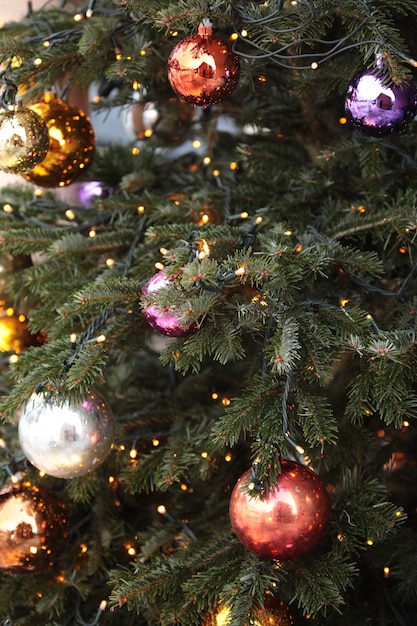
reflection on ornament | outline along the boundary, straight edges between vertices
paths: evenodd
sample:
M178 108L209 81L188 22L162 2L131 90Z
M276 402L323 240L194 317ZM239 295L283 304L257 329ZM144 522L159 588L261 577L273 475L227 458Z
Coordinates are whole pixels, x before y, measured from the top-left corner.
M175 97L161 99L156 102L139 103L134 106L132 110L132 118L134 130L140 140L153 136L155 136L165 142L177 142L184 137L192 124L195 112L191 104Z
M0 352L10 352L19 353L25 350L33 343L33 339L28 331L26 317L23 315L16 315L13 309L9 308L4 311L0 310Z
M42 187L63 187L70 184L85 172L90 165L95 152L95 136L90 122L83 111L47 93L45 93L43 101L33 104L29 107L36 112L46 124L49 135L49 149L44 159L31 170L24 174L25 178L31 182Z
M20 443L24 453L32 464L49 475L61 478L71 478L85 474L99 467L107 457L112 447L115 427L114 418L110 407L100 394L90 390L79 402L72 404L67 401L61 401L42 393L37 394L28 401L20 416L18 430Z
M329 519L330 509L329 499L325 488L319 477L304 465L288 460L282 460L277 486L264 495L248 494L247 486L253 480L251 469L243 474L232 491L229 510L232 527L238 538L247 549L264 558L271 559L291 559L296 558L313 548L324 533Z
M212 206L208 204L204 203L202 208L198 208L192 209L192 221L197 223L200 227L208 224L222 224L222 217L219 212Z
M104 186L102 182L96 181L91 181L83 183L79 183L78 187L77 192L78 199L81 205L85 207L90 207L95 199L102 198L107 198L113 190L108 188Z
M28 571L35 573L53 565L63 549L68 536L68 525L64 505L56 498L54 492L25 483L0 494L0 568L11 572Z
M211 26L199 25L198 34L187 37L178 43L171 52L168 61L168 79L173 89L180 97L194 105L198 105L205 108L222 100L231 94L237 86L240 76L240 66L239 57L233 51L229 43L220 37L213 35Z
M170 337L185 337L195 332L198 328L196 323L188 324L180 321L181 316L188 310L185 306L183 310L175 310L170 307L164 309L158 308L156 305L143 302L143 309L144 315L150 325L158 332ZM143 290L143 295L157 292L167 286L171 282L163 271L157 273L148 281Z
M44 159L49 147L49 137L46 125L39 115L30 109L17 106L12 110L0 110L0 169L8 173L22 173L30 170Z
M253 619L248 620L245 626L293 626L294 622L288 607L285 603L275 598L270 598L265 604L265 611L260 609L256 613ZM200 626L230 626L231 620L231 611L229 607L220 605L215 609L206 614Z
M355 75L348 87L345 102L345 108L348 118L353 125L366 135L378 137L386 136L392 133L402 133L412 121L417 111L417 92L415 84L410 82L405 82L401 85L397 86L393 84L387 85L384 81L382 75L375 73L370 70L364 70Z

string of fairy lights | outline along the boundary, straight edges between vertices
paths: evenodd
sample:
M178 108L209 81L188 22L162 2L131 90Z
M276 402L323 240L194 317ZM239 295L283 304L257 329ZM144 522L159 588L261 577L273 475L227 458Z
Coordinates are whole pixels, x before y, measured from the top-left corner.
M247 11L247 4L237 3L235 7L239 26L230 38L236 42L235 49L241 56L252 59L267 59L284 68L293 68L294 59L306 64L298 64L297 69L316 69L321 64L359 44L351 40L370 20L369 3L361 2L365 14L363 19L349 35L329 42L319 39L300 38L275 49L265 50L251 39L251 29L264 28L275 38L288 34L289 26L279 29L280 21L288 18L288 7L294 12L290 14L296 17L296 10L303 9L305 16L304 21L293 27L292 32L302 31L316 17L311 3L304 0L290 2L280 2L265 15L256 18ZM105 309L79 337L70 337L71 355L63 366L63 375L68 371L84 346L93 341L102 341L106 338L100 332L113 313L113 309ZM231 216L229 209L230 201L227 185L223 184L220 168L213 166L211 155L203 155L202 167L213 167L212 174L217 186L225 192L226 223L250 218L246 212ZM282 404L283 436L299 455L304 455L304 449L292 439L289 428L287 407L292 375L288 375L285 382ZM404 281L399 291L395 294L353 277L364 290L402 299L406 290L417 272L417 263ZM66 210L66 218L74 220L74 225L68 227L71 231L88 230L93 238L99 226L109 219L109 215L102 215L99 221L87 225L77 224L77 210L69 206ZM124 264L121 278L126 277L133 261L134 252L143 234L145 220L139 220L137 229ZM81 596L77 595L75 617L80 626L97 626L107 605L106 600L102 600L92 621L86 621L81 614L80 602ZM39 38L50 42L45 48L64 42L70 37L79 37L80 33L71 31L53 36L49 32L47 36L39 30ZM165 505L159 504L157 511L168 520L181 525L185 533L195 542L194 534L185 523L172 517ZM259 215L245 234L243 249L247 249L254 244L257 228L263 220ZM291 53L295 45L313 45L327 46L326 51L307 53ZM91 0L85 10L74 15L75 22L91 18L96 10L96 2ZM0 446L5 449L9 457L6 465L1 466L9 473L12 483L16 476L8 467L17 461L9 455L7 447L0 440ZM42 211L48 212L48 202L43 199L41 192L37 190L34 201ZM30 224L51 228L55 226L32 216L22 216ZM121 26L124 35L133 33L138 24L126 19ZM132 463L136 462L138 452L136 438L128 451ZM254 55L238 49L240 40L256 49ZM125 548L130 557L136 555L135 542L127 542ZM51 211L61 212L63 207L53 202L49 207ZM210 252L197 246L197 254L200 259ZM11 214L15 209L8 204L3 206L3 212ZM231 403L231 398L224 396L220 399L224 407ZM245 271L238 267L230 278L238 277ZM201 226L210 223L210 218L203 213ZM259 5L259 10L270 8L272 3L265 2ZM233 171L238 170L238 164L233 160L228 167ZM141 205L136 209L139 216L144 216L145 207ZM157 436L152 435L152 445L156 447L160 444ZM124 442L119 442L118 449L122 453L127 449ZM386 565L383 569L384 578L389 576L390 568ZM116 38L119 33L115 32L114 49L120 55ZM382 35L380 39L360 43L384 43ZM417 61L405 58L412 66L417 66ZM184 492L190 489L183 482L180 487ZM141 151L136 145L131 152L137 154ZM15 354L9 357L9 363L19 357ZM212 401L219 400L218 394L213 392ZM225 455L225 462L231 461L231 453ZM37 57L33 65L39 65L43 62ZM228 277L222 276L219 285L223 284ZM11 620L5 620L4 626L12 625ZM157 261L156 268L161 269L164 265ZM203 450L201 458L207 458L207 453ZM109 483L113 483L116 477L110 476ZM372 546L372 540L368 538L367 543ZM195 149L201 148L196 142ZM139 83L132 88L140 88ZM113 263L109 258L107 265ZM290 230L288 236L294 236ZM23 460L18 458L18 465ZM148 136L153 135L150 129Z

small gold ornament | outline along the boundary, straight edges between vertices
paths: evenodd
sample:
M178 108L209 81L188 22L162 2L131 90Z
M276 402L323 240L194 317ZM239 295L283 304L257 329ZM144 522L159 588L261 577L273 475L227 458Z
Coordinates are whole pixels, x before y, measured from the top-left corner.
M20 353L36 342L29 332L27 326L26 316L22 315L16 315L12 307L2 310L0 308L0 352L9 352Z
M244 626L294 626L293 618L287 605L282 601L271 597L265 604L266 611L260 609L256 612L255 617L247 622ZM230 618L231 609L227 606L220 605L212 611L206 613L202 622L201 626L229 626L231 621Z
M30 170L44 159L49 147L49 134L45 123L37 113L20 105L16 105L9 110L5 109L0 110L0 169L8 173L20 174Z
M31 104L30 108L38 114L45 123L48 130L50 144L45 158L31 170L26 172L24 176L27 180L41 187L54 188L68 186L84 173L90 165L95 152L96 142L94 132L89 119L83 111L57 98L49 93L45 93L42 102Z

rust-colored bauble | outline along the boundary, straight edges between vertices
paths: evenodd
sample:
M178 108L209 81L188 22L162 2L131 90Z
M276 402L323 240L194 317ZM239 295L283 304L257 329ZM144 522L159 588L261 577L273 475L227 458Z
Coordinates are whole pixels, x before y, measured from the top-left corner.
M168 79L174 91L183 99L193 104L206 108L222 100L231 94L238 84L240 76L240 66L239 57L233 51L229 43L222 38L213 34L211 26L201 24L197 34L187 37L178 43L172 51L168 60Z
M15 573L28 571L34 573L52 566L60 555L68 537L68 524L65 507L52 491L24 483L16 487L10 487L4 492L0 494L0 569Z
M242 283L238 285L230 285L226 283L223 286L221 292L223 296L227 299L233 298L235 296L241 296L249 302L252 301L258 301L260 298L260 294L258 290L250 285L245 283Z
M294 626L293 618L287 605L283 601L273 598L265 603L265 610L258 610L253 618L246 622L244 626ZM220 605L212 611L207 612L203 619L201 626L229 626L231 622L230 616L231 612L229 607Z
M36 112L22 106L17 105L10 110L0 110L0 169L8 173L19 174L30 170L44 159L47 153L49 145L49 139L47 127L43 120Z
M42 101L30 105L31 109L39 115L45 123L49 134L49 149L44 159L31 170L25 173L24 177L31 182L41 187L55 188L68 186L84 173L90 165L95 152L96 142L94 132L89 119L82 110L46 92Z
M232 527L238 538L246 548L263 558L287 560L297 558L312 549L318 542L324 533L329 519L330 509L328 494L322 481L314 472L302 464L289 460L282 460L278 484L265 494L260 494L248 492L248 486L252 481L252 470L245 472L237 482L232 492L229 511Z

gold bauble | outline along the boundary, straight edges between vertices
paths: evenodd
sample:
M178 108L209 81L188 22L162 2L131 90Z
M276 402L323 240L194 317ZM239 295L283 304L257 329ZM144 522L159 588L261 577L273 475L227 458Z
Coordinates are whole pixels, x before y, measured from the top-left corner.
M9 488L0 495L0 568L11 573L17 573L21 571L29 571L35 573L53 565L64 547L68 536L68 524L64 506L51 491L39 488L29 483Z
M47 92L42 101L29 106L37 113L45 123L49 134L50 145L45 158L31 170L25 173L24 177L31 182L42 187L64 187L70 184L85 172L90 165L95 152L96 142L94 132L89 119L83 111L55 97Z
M23 315L16 315L12 307L5 310L0 310L0 352L9 352L20 353L26 349L36 341L34 339L28 331L26 317Z
M244 626L294 626L294 621L287 605L282 601L273 598L269 599L265 604L266 611L260 609L256 612L255 617L247 622ZM202 622L201 626L229 626L231 622L230 614L232 610L227 606L220 605L212 611L207 612Z
M45 123L35 111L17 105L11 110L0 110L0 169L8 173L20 174L30 170L44 159L49 147L49 134Z

